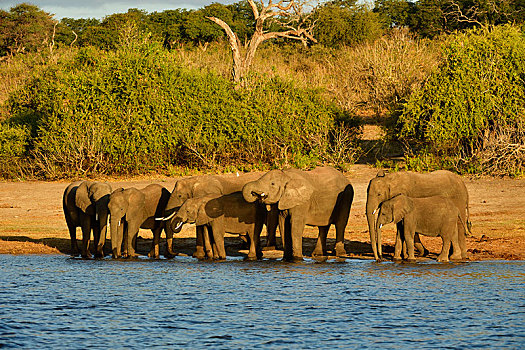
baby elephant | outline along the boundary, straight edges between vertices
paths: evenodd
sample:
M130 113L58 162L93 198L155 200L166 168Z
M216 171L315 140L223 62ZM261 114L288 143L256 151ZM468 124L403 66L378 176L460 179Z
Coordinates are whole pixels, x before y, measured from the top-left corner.
M248 203L244 199L241 191L230 194L220 196L214 195L187 199L178 211L172 223L179 223L174 229L178 229L185 223L193 223L197 226L204 226L212 235L216 248L216 252L212 255L222 260L226 258L224 243L224 234L229 233L242 235L247 234L250 240L250 246L248 255L248 259L254 260L262 257L259 240L263 224L266 220L266 212L265 207L257 203ZM209 241L209 235L205 232L204 236L205 240L205 246L208 256L212 256L211 251L211 245Z
M376 225L379 228L386 224L393 222L398 223L402 221L403 233L398 230L395 247L394 260L401 260L402 239L401 234L403 234L408 254L408 260L415 260L414 251L414 236L416 232L428 236L441 236L443 243L442 250L437 259L440 262L444 262L449 261L449 252L451 242L454 252L450 258L454 260L460 260L465 252L461 252L458 239L458 220L464 225L457 207L450 199L441 196L437 196L421 198L412 198L405 195L399 195L389 200L384 201L381 205Z
M148 255L155 258L159 258L159 243L161 232L164 227L164 221L155 220L156 217L161 217L163 213L170 194L168 190L157 184L152 184L142 189L131 188L125 189L120 188L112 192L110 196L108 206L111 218L110 228L111 234L112 252L113 258L128 257L136 257L135 251L136 239L140 228L147 229L151 229L154 237L151 251ZM124 253L121 255L121 248L124 240Z

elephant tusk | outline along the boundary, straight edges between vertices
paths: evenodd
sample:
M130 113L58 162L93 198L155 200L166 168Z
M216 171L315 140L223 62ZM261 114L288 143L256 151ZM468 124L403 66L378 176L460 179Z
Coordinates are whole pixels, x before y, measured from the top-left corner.
M380 224L379 227L381 229L383 225L384 224Z
M184 223L182 222L178 222L180 223L176 226L175 230L177 230L182 227Z
M96 221L98 221L98 213L96 213L95 218Z
M167 217L155 218L155 220L160 221L167 221L171 219L176 213L177 212L173 212L170 216Z
M259 196L264 197L267 195L264 193L265 192L261 193L261 195Z
M372 214L375 215L375 214L378 210L378 208L376 208L373 212Z
M118 224L119 228L121 225L121 221L119 219Z

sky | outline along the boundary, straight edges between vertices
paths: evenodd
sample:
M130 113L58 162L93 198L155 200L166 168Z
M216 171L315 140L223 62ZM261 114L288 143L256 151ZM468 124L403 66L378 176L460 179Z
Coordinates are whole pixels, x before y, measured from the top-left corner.
M0 0L0 9L7 11L12 7L18 4L25 2L38 6L43 11L53 14L55 19L60 19L65 17L76 18L94 18L101 19L106 16L117 13L124 13L131 8L136 8L144 10L150 13L155 11L160 12L165 10L181 8L190 9L196 9L201 8L214 2L225 4L229 4L237 2L239 0L152 0L148 1L140 0L119 1L111 0Z

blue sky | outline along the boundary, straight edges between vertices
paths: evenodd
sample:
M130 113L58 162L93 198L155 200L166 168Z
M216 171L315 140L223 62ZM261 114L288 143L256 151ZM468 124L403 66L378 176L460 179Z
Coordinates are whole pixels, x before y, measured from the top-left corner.
M130 8L136 8L145 10L148 12L159 12L170 9L182 8L191 9L201 8L214 2L228 4L237 2L238 0L153 0L146 1L140 0L123 1L105 0L19 0L0 0L0 8L7 11L12 7L23 2L27 2L35 5L47 12L55 15L55 19L60 19L64 17L79 18L96 18L101 19L105 16L116 13L124 13Z

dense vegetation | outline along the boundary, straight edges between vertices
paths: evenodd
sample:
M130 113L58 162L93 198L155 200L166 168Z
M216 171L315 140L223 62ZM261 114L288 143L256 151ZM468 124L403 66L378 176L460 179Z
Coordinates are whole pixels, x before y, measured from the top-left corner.
M137 9L99 19L63 19L58 22L35 6L24 4L0 13L0 81L0 176L5 178L28 177L54 178L152 172L176 174L197 170L245 170L287 165L308 167L323 163L343 167L372 154L383 160L382 143L372 151L360 138L361 124L379 124L386 131L383 143L402 143L406 167L421 170L446 168L461 172L516 175L525 173L525 35L518 25L523 22L522 1L377 0L373 9L342 0L326 2L314 11L314 35L319 43L307 48L284 39L263 44L241 89L230 81L231 57L223 31L204 17L212 15L224 19L241 38L253 34L253 16L246 0L232 5L213 4L199 10L177 10L149 14Z

